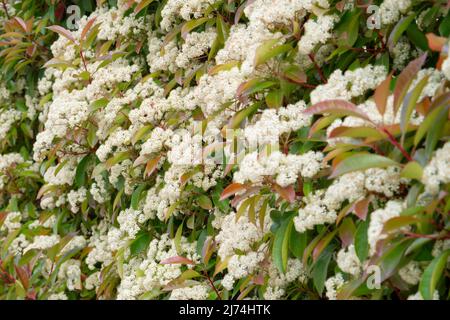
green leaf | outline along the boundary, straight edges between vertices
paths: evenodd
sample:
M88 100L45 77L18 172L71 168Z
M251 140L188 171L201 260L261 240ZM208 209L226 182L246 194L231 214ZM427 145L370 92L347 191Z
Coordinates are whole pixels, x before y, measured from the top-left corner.
M219 64L214 66L208 70L208 75L214 75L219 73L223 71L227 71L233 69L231 68L237 67L241 64L240 63L239 61L232 60L223 64Z
M274 90L273 90L268 93L265 98L266 103L269 108L278 108L282 106L283 98L283 94L282 90L278 89Z
M432 300L435 289L438 282L446 266L448 258L450 254L450 250L445 250L447 251L442 252L438 257L434 258L430 264L428 265L423 274L421 280L419 284L419 291L422 296L424 300Z
M386 157L374 154L366 153L358 153L346 158L339 163L334 169L330 177L334 178L343 174L360 170L363 170L371 168L383 168L391 166L399 166L399 163L393 160Z
M324 288L324 284L327 277L328 269L329 264L332 256L332 252L329 250L327 250L323 252L314 265L314 270L313 268L312 274L314 286L320 295L322 295Z
M235 221L237 222L240 218L246 211L254 200L254 197L250 197L246 199L240 204L235 216Z
M109 100L105 98L102 98L95 101L91 104L89 108L91 113L99 109L104 107L108 104Z
M144 251L148 246L151 240L151 235L147 232L143 232L138 234L138 236L134 239L130 245L130 251L131 255L135 255L140 253Z
M290 65L285 68L284 68L282 76L287 79L291 81L299 84L304 83L307 81L307 77L302 68L296 65Z
M79 188L85 185L87 173L87 168L92 158L92 154L88 154L80 161L76 169L75 177L74 182L75 180L75 188Z
M352 127L346 127L342 126L334 129L330 132L329 137L329 138L340 137L364 138L373 138L382 139L386 137L385 135L378 130L374 128L366 126Z
M336 229L329 233L320 240L315 247L313 251L313 261L316 261L323 251L328 247L329 243L333 240L335 236L338 231L338 229Z
M211 210L213 209L213 205L211 200L208 196L204 195L199 195L196 199L199 206L204 209L207 210Z
M358 38L360 17L361 11L358 7L350 11L346 11L341 19L338 24L336 28L339 34L338 44L343 47L347 48L349 47L353 47Z
M381 281L383 281L390 277L394 274L402 259L406 250L409 246L412 243L413 239L402 239L402 240L390 246L379 259L377 264L381 267Z
M131 154L131 151L125 151L117 153L112 157L110 158L106 161L106 166L109 170L112 167L116 164L130 158Z
M234 115L230 121L229 125L228 126L229 129L237 129L241 124L247 118L258 110L261 104L261 102L257 102L241 110Z
M269 88L276 84L274 81L266 81L262 79L258 78L255 78L243 83L238 87L236 96L240 99L247 97L252 94L262 91L265 89Z
M361 262L365 261L368 255L369 250L368 237L368 233L367 233L369 225L369 221L368 219L360 222L356 230L354 243L355 249L356 254Z
M404 141L404 137L405 137L410 118L416 106L418 100L424 88L428 82L429 76L424 76L419 82L413 90L409 93L405 97L401 111L400 120L400 126L402 134L401 141Z
M401 177L412 179L421 180L423 173L423 169L421 165L417 162L415 161L411 161L402 169L401 173Z
M147 125L142 127L138 130L136 132L133 136L131 140L131 141L133 145L140 140L141 140L142 137L148 133L153 129L153 126L151 125Z
M413 21L409 26L407 30L407 35L409 39L415 46L425 51L429 49L427 39L425 35L418 27L415 21Z
M449 106L447 104L447 108L440 111L432 126L428 130L425 142L425 152L428 157L430 157L434 151L444 131L446 124L448 121L448 114L447 110Z
M418 129L417 128L416 134L414 138L414 145L417 146L422 139L429 130L433 126L438 122L439 122L439 118L445 118L449 108L450 108L449 102L450 100L450 94L448 93L444 95L448 99L436 99L442 103L436 103L436 106L430 111L422 122ZM432 103L435 104L435 102Z
M174 242L176 250L178 255L181 255L182 253L181 241L184 224L184 221L178 228L174 238Z
M275 234L273 246L272 251L272 256L274 263L278 269L281 273L285 273L287 265L288 260L289 246L289 240L293 225L293 219L296 214L292 213L284 219Z
M256 49L255 56L255 67L256 67L266 62L272 58L278 55L286 52L292 49L292 48L289 44L277 45L278 42L279 44L279 39L271 39L264 42Z
M391 53L395 45L398 41L401 36L407 29L410 24L414 19L415 18L415 14L411 14L410 16L404 17L398 21L396 25L390 34L388 41L389 51L390 49Z
M442 21L439 26L439 32L441 36L445 37L449 37L450 35L450 12L448 12L446 16Z
M202 18L190 20L190 21L185 22L181 28L181 34L183 39L186 39L187 34L192 30L197 27L205 23L211 19L203 16Z
M138 210L140 200L142 192L146 186L144 185L146 184L140 184L133 192L131 198L131 206L134 210Z
M289 248L292 254L297 258L301 258L306 247L307 246L308 236L307 232L299 233L294 228L291 232L291 237L289 241Z
M154 1L155 0L143 0L135 7L134 12L136 15L142 10L147 7L150 3Z

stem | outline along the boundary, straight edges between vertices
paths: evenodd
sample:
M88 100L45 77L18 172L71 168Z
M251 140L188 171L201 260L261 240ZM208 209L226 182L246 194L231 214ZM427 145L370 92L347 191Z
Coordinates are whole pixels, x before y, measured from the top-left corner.
M208 280L212 288L215 292L217 295L220 301L221 300L222 300L221 296L214 284L209 275L206 270L205 272L204 270L204 274Z
M412 238L420 238L437 239L450 239L450 234L440 236L438 235L419 234L410 232L404 232L405 235Z
M85 71L89 73L89 72L87 68L87 64L83 53L83 49L81 47L81 43L80 46L80 56L82 60L84 67ZM91 83L91 75L89 74L89 83Z
M384 51L385 51L385 50L387 46L386 42L382 39L385 37L381 34L380 30L377 30L377 34L379 38L382 45L382 46L381 50Z
M317 63L313 54L312 53L308 55L312 62L313 62L314 66L318 72L321 79L323 83L327 83L327 81L324 75L322 70L318 64Z
M386 128L382 128L381 130L388 136L388 140L396 147L397 147L408 161L413 161L413 159L409 153L399 144L395 138Z
M8 19L8 20L11 19L10 15L9 15L5 1L6 0L2 0L2 2L3 8Z

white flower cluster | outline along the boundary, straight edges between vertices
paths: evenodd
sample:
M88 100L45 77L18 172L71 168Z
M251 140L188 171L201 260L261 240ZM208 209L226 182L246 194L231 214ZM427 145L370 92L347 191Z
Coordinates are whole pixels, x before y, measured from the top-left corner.
M191 287L187 287L179 288L172 290L170 295L169 300L205 300L208 296L209 287L205 284L199 284Z
M309 105L332 99L358 100L358 107L377 125L398 125L402 112L394 113L393 94L388 97L385 114L380 114L373 98L360 102L385 79L388 71L382 66L370 65L346 71L334 70L325 83L313 88L307 105L307 94L282 98L292 103L278 108L260 109L240 124L248 153L240 155L231 171L203 155L206 146L211 148L235 114L250 105L236 93L240 85L251 79L271 77L285 66L277 58L255 65L257 49L269 40L281 45L293 39L287 35L298 23L301 27L297 50L286 58L306 71L315 61L320 67L337 47L332 40L338 17L328 0L270 0L248 1L242 6L245 17L225 31L224 43L218 43L217 6L233 9L231 2L212 0L168 0L160 8L160 17L132 13L132 1L119 0L116 8L102 6L79 21L79 29L70 33L79 42L84 25L94 17L99 27L95 48L84 48L83 60L78 47L62 36L50 46L52 55L66 64L64 68L48 67L38 83L39 95L25 95L27 111L3 110L13 95L0 83L0 140L5 140L18 121L29 119L38 130L32 152L0 154L0 196L10 187L11 172L18 166L26 168L22 176L42 175L43 185L39 192L39 209L30 204L7 207L1 229L2 235L21 228L27 231L12 240L7 253L19 256L31 250L45 250L65 241L60 231L58 210L69 209L70 216L81 221L79 233L60 249L62 255L76 249L85 249L80 260L73 257L59 266L58 280L61 284L48 299L68 299L64 291L96 290L108 276L105 272L115 272L120 279L117 289L117 299L135 299L163 295L169 299L206 299L214 294L208 282L193 280L178 283L178 279L185 271L200 265L200 243L185 235L201 223L211 225L215 233L206 236L223 267L213 282L220 282L219 290L234 290L237 281L264 282L258 293L266 299L279 299L290 295L291 287L304 285L311 270L298 259L288 258L286 272L282 273L272 261L271 213L281 202L263 187L252 205L256 217L250 217L250 209L243 209L244 200L238 203L220 202L226 209L217 206L217 198L231 176L234 182L260 187L270 185L283 188L313 180L327 173L326 148L291 154L291 138L311 126L313 117L304 113ZM406 206L400 192L410 181L400 177L400 166L353 171L327 182L320 178L320 189L304 190L305 196L296 198L287 208L299 211L293 221L296 232L313 234L316 226L335 222L342 208L370 197L368 239L371 255L375 254L377 244L386 237L382 230L387 220L399 216ZM365 262L359 260L354 243L338 250L335 258L338 272L325 281L326 297L334 299L347 278L361 275ZM425 168L422 180L426 194L436 195L450 180L450 141L437 150ZM427 75L429 80L419 98L432 97L443 87L444 76L450 79L450 61L447 57L440 70L430 68L421 70L413 80L410 91ZM381 5L382 23L392 25L413 5L409 0L385 0ZM360 118L348 116L334 120L326 130L328 146L351 141L344 138L329 138L336 127L374 126ZM416 54L408 40L401 38L391 53L396 68L401 69ZM425 265L413 260L397 273L408 285L417 286ZM204 17L212 19L179 36L181 24ZM142 234L150 236L147 249L134 253L133 246ZM448 240L436 242L432 254L436 256L450 245ZM414 110L410 123L418 126L425 117ZM183 230L174 237L169 230L183 220ZM85 158L91 162L83 169L83 180L76 174ZM269 205L262 223L259 216L263 202ZM49 275L52 261L46 259L43 274ZM265 101L266 92L256 92L254 100ZM209 55L213 43L218 52L212 59ZM173 263L173 258L193 260L186 263ZM202 206L200 199L215 204ZM257 146L267 147L264 151L255 150ZM200 128L196 117L204 119ZM133 54L121 55L131 49ZM422 298L417 294L409 298Z
M362 270L362 266L361 262L356 254L354 245L352 244L347 247L348 248L343 248L338 252L336 261L339 267L342 271L350 274L354 276L358 276Z
M422 294L419 292L418 292L414 294L409 296L407 299L410 300L424 300ZM436 289L433 294L432 300L439 300L439 293Z
M341 273L338 273L334 276L329 278L325 281L326 295L329 300L336 300L337 298L337 293L338 291L345 283L344 279Z
M289 24L295 17L302 18L304 17L307 11L312 11L315 7L328 8L329 6L328 0L260 0L249 3L245 8L244 13L252 23L260 23L270 27L274 24Z
M411 285L417 285L419 282L421 278L423 271L420 266L420 264L416 261L411 261L405 266L399 270L399 276L407 283Z
M192 19L200 18L204 9L213 4L218 0L168 0L166 4L162 9L161 14L162 20L160 24L162 29L168 31L173 28L173 24L178 18L183 20L188 21Z
M146 255L144 259L132 258L124 267L122 280L118 288L118 299L135 299L145 292L161 288L181 275L181 265L177 264L160 264L165 260L180 255L197 263L199 259L196 249L196 242L190 243L182 236L180 244L181 252L177 252L176 244L173 239L170 239L168 234L163 234L159 240L155 239L151 241Z
M0 138L1 140L5 139L7 134L12 127L15 122L21 119L22 113L16 110L1 110L0 108Z
M448 80L450 80L450 56L448 56L443 62L441 68L443 73Z
M403 203L397 200L391 200L386 203L385 208L378 209L371 213L371 218L368 230L368 241L370 249L371 254L375 253L377 242L387 237L383 232L384 223L390 219L399 216L402 211L403 211L404 207Z
M380 6L379 16L383 25L387 25L392 24L396 22L401 18L401 14L406 14L412 3L411 0L384 0Z
M1 230L5 230L12 231L21 227L22 223L21 225L22 214L21 213L16 211L17 212L9 212L6 217L1 227Z
M4 154L0 155L0 190L2 190L5 186L9 179L7 172L8 170L12 169L16 165L24 162L24 160L22 156L18 153L7 153L9 154Z
M307 178L311 178L319 172L323 167L322 162L323 154L319 152L310 151L302 155L296 155L290 154L286 155L278 151L271 152L269 155L261 154L255 151L245 156L239 165L239 170L234 175L234 181L239 183L252 182L257 184L263 182L265 178L274 177L277 184L283 187L294 184L299 176Z
M337 15L323 15L318 17L316 21L310 19L305 23L304 27L305 31L298 44L298 49L301 54L307 54L311 53L314 48L319 44L325 44L332 36L332 30L334 26L338 19Z
M69 291L80 290L82 285L81 277L80 260L70 259L62 264L58 272L58 279L66 281L67 288Z
M78 212L79 210L79 205L85 201L87 195L87 191L85 187L82 187L76 191L72 190L67 194L68 201L70 205L70 210L74 213Z
M40 236L35 236L33 240L33 243L29 244L24 250L24 252L26 252L32 249L40 249L38 250L46 249L50 248L59 243L60 239L61 238L57 235L49 235L51 236L43 235L38 235Z
M352 71L349 70L344 72L338 69L333 72L330 76L327 83L319 86L311 92L311 103L314 104L323 101L333 99L339 99L350 100L354 97L358 97L363 95L369 90L375 89L386 77L386 69L382 66L376 66L368 65L365 67L356 69Z
M267 109L262 112L259 119L255 123L247 125L244 129L243 133L247 141L250 146L258 146L267 144L275 146L279 144L279 138L282 134L291 132L310 125L311 121L311 116L307 116L303 112L306 108L304 101L298 101L297 103L288 105L288 106L277 109Z
M221 229L215 238L219 247L218 254L222 259L234 255L236 250L243 252L251 251L252 245L261 239L265 232L261 228L250 222L245 215L241 216L236 222L236 213L231 213L224 217L221 223ZM238 236L239 241L235 241Z
M286 272L282 273L272 264L270 264L268 272L269 278L268 285L264 294L264 298L268 300L278 300L282 298L286 291L286 287L291 283L296 282L303 283L307 278L307 271L300 260L296 259L289 259L286 268Z
M424 183L426 191L432 194L438 193L440 184L446 184L450 182L450 142L446 142L443 147L437 150L434 156L424 169L423 173L422 182Z

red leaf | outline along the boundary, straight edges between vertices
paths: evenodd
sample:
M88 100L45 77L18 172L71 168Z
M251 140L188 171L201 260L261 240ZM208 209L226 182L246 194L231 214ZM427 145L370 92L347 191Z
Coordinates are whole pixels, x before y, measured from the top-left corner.
M428 33L426 36L428 41L428 45L431 50L434 51L441 52L443 48L447 43L448 39L443 37L436 36L436 35L432 33Z
M252 278L252 282L257 285L264 285L264 274L262 273L258 273L257 275Z
M14 266L17 274L19 278L21 283L25 289L26 290L28 289L29 285L29 277L25 269L16 265Z
M369 198L365 198L355 203L354 207L354 211L357 216L362 220L366 220L367 215L368 211L368 207L372 199L370 198L372 197L367 197Z
M36 45L32 44L34 45L29 46L26 51L27 55L30 57L32 57L36 51Z
M389 95L389 90L390 84L392 77L392 71L388 76L376 89L374 95L374 100L376 104L378 110L381 115L384 115L386 107L387 101L387 99Z
M249 1L245 1L236 11L234 19L234 24L238 24L241 17L244 12L244 10L246 7L256 1L254 0L247 0Z
M63 1L60 1L58 4L57 8L55 10L55 17L57 21L61 21L63 19L66 9L65 5L64 5Z
M223 190L223 191L220 197L220 199L221 201L233 195L238 192L245 190L246 188L243 184L239 183L233 183L229 185Z
M27 24L25 22L22 18L18 17L14 17L13 19L17 22L18 25L22 28L24 32L28 32Z
M295 191L293 185L290 185L286 187L282 187L275 183L274 182L273 187L274 191L278 193L282 198L286 200L290 203L293 203L295 200L295 195L296 197Z
M336 99L334 100L328 100L317 103L302 112L308 115L329 113L349 116L353 116L361 118L367 121L372 122L368 116L361 110L360 110L352 103L345 100Z
M82 31L80 39L82 40L84 39L86 35L89 31L96 19L96 17L95 17L91 19L90 19L85 26Z
M394 114L397 114L400 105L407 92L410 85L420 70L426 59L428 53L424 53L423 55L409 63L407 67L402 71L397 80L394 92Z
M347 247L354 242L354 235L356 231L356 229L353 223L352 219L348 218L343 221L343 222L340 226L338 231L339 237L341 240L344 246Z
M152 174L156 169L161 158L161 155L158 156L152 159L147 162L146 167L144 173L144 177L148 177L152 175Z
M187 258L180 256L173 256L175 257L171 257L160 262L160 264L188 264L195 265L195 262Z
M48 29L61 35L65 37L74 43L76 42L75 38L73 36L70 31L62 27L57 25L52 25L54 26L47 27Z

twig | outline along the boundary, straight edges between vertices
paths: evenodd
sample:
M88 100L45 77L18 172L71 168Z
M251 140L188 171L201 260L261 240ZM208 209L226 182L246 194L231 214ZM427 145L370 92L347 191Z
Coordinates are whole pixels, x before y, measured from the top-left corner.
M409 237L414 238L419 238L436 239L450 239L450 234L444 235L437 235L419 234L411 232L405 232L402 234L404 234Z
M8 19L8 20L11 19L10 15L9 15L5 1L6 0L2 0L2 2L3 8Z
M222 300L221 296L214 284L209 275L207 271L204 271L204 274L208 280L213 290L214 290L217 295L220 301L221 300Z
M83 49L81 47L81 43L80 46L80 56L82 60L84 67L85 71L89 74L89 85L92 81L91 76L88 70L86 61L83 53Z
M321 79L323 83L327 83L327 80L323 73L322 69L320 67L317 63L315 59L313 54L312 53L308 54L308 55L312 62L313 62L314 66L318 72Z
M400 150L400 151L405 157L408 161L413 161L413 159L409 153L400 145L392 134L385 128L381 128L382 131L388 136L388 140L396 147Z

